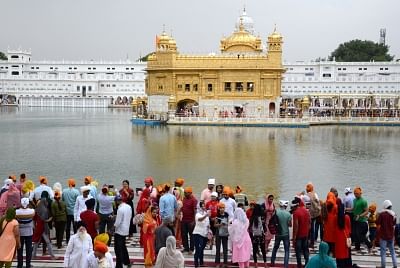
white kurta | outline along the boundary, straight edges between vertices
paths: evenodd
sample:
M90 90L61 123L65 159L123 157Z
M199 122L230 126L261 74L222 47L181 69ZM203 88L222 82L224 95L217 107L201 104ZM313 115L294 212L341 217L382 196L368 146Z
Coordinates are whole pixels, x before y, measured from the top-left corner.
M94 254L94 252L93 252L88 255L88 268L98 268L99 266L99 260ZM115 265L113 261L113 257L111 253L110 252L106 252L105 257L107 263L107 267L114 268L115 268Z
M89 234L86 234L86 238L82 240L79 236L79 232L71 236L67 247L65 252L64 261L64 268L88 268L88 255L93 251L92 240Z

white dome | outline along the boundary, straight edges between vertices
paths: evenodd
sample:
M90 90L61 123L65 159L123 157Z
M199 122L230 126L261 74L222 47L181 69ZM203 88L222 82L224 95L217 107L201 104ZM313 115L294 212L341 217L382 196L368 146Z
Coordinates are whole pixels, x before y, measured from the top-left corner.
M237 20L236 25L236 29L239 29L239 25L242 23L245 30L250 33L254 35L254 23L253 19L249 16L247 14L245 9L243 9L243 11L241 15Z

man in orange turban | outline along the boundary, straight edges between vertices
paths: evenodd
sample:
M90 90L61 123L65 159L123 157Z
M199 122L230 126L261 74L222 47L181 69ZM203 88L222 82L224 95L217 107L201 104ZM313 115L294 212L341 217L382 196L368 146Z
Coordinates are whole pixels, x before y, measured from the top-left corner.
M194 252L194 245L193 232L195 224L195 218L197 206L197 199L192 195L193 191L192 187L186 187L184 190L184 197L182 203L181 214L182 212L181 225L181 232L183 248L183 252ZM190 246L189 243L189 236L190 238Z
M75 183L75 179L69 177L68 182L68 188L64 189L62 193L62 198L65 203L67 212L66 233L66 239L67 243L69 242L71 230L71 225L73 226L73 230L75 234L77 230L75 225L74 216L74 208L77 198L80 194L78 190L75 188L76 184Z
M360 187L354 187L354 194L355 198L353 202L353 214L354 220L355 246L356 250L360 250L361 243L365 243L368 247L368 251L371 251L372 245L367 237L368 227L368 204L367 200L362 197L362 191Z
M34 195L29 198L33 199L34 198L36 203L41 197L41 195L43 191L47 191L49 195L49 196L52 200L54 197L54 193L51 187L47 186L48 180L47 182L47 178L43 176L39 176L39 179L40 185L34 189L33 194Z
M223 190L223 195L222 193L223 198L220 201L220 203L224 203L225 205L225 212L228 213L230 221L231 220L233 220L234 213L234 209L235 211L237 205L236 204L235 200L230 197L230 194L233 192L230 187L226 186L225 186Z

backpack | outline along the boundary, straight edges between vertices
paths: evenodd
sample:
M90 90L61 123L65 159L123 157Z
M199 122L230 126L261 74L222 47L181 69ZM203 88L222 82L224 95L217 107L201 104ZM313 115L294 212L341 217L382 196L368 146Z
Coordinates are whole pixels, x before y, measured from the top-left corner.
M256 228L254 221L252 225L251 231L254 237L255 236L261 236L265 233L264 232L261 219L259 218L261 217L257 217L258 225Z
M277 215L275 210L274 212L268 223L268 229L270 233L274 235L277 234L279 227L279 220L277 216Z
M307 193L307 194L310 198L311 202L311 206L309 210L311 218L316 218L321 215L321 205L319 201L316 197L315 193Z

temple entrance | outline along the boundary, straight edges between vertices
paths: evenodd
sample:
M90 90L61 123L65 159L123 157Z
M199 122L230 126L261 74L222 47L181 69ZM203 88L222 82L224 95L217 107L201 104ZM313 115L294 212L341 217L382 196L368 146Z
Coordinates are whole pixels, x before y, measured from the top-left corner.
M190 116L198 116L199 114L199 107L197 102L191 99L186 99L179 101L177 105L176 116L183 116L181 117Z
M272 101L269 105L269 113L270 117L274 117L275 113L275 103L273 102Z

